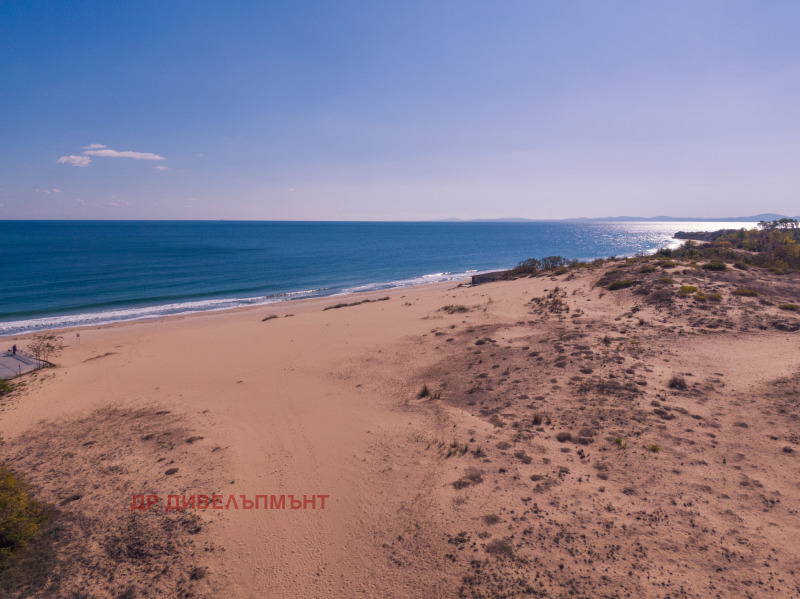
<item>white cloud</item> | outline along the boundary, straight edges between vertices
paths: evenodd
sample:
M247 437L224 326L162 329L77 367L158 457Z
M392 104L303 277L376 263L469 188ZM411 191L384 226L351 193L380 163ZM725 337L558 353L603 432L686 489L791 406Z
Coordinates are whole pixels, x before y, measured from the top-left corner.
M61 193L62 191L63 190L56 188L51 189L52 193Z
M70 155L68 156L62 156L57 160L57 164L67 164L72 166L81 167L87 167L93 161L87 156L82 156Z
M54 193L55 194L63 192L61 191L63 190L56 188L52 188L54 189L35 189L34 191L41 193L48 194Z
M88 146L84 146L83 149L88 150L93 150L107 148L107 146L102 144L91 144Z
M162 171L170 170L170 167L159 165L152 167L157 170Z
M118 151L108 148L104 149L87 150L82 153L85 155L103 157L116 157L131 158L137 160L165 160L165 158L156 154L130 151Z
M126 201L121 199L115 199L102 205L106 207L116 208L121 207L127 206L130 204Z

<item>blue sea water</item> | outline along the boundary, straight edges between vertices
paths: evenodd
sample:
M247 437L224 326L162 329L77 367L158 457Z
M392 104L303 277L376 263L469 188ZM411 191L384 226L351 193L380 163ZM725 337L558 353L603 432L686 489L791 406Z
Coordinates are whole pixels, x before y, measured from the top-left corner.
M692 231L756 226L752 223L671 223L523 222L516 223L452 222L391 223L119 221L0 221L0 336L41 330L147 318L197 311L210 310L467 278L471 273L512 267L524 259L556 255L581 259L649 253L663 246L678 245L672 237L677 230Z

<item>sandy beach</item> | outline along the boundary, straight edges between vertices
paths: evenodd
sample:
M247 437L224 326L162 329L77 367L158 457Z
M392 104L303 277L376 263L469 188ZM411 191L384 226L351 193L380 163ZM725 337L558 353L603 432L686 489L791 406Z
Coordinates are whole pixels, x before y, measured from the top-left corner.
M763 270L712 272L678 265L669 284L658 283L665 273L638 260L471 287L449 283L66 331L58 366L16 379L23 384L0 402L2 455L29 480L38 497L56 506L70 531L59 542L65 559L55 595L43 589L37 596L69 596L81 589L93 597L515 597L791 597L800 595L800 469L799 465L800 318L778 306L800 298L798 274L775 276ZM324 509L248 509L164 510L169 495L224 496L327 496ZM612 292L601 282L610 270L629 274L638 284ZM718 302L679 296L681 284L720 294ZM134 495L155 495L161 500L152 510L131 510ZM732 293L743 286L758 291L753 298ZM388 298L325 311L334 304ZM3 340L25 347L25 336Z

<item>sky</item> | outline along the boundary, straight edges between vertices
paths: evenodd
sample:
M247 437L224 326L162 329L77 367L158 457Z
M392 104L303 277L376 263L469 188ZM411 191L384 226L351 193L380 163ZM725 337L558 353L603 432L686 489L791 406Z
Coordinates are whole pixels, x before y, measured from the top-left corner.
M728 217L770 212L794 215L800 211L800 1L680 1L420 1L252 2L191 0L148 2L0 0L0 219L422 220L519 217L539 219L628 215L643 216Z

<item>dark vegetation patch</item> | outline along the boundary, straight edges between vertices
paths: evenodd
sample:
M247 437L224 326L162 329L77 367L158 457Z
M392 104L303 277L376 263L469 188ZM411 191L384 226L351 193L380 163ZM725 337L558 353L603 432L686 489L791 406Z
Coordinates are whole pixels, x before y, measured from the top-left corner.
M636 281L631 279L621 279L611 282L606 288L611 291L628 288L636 284Z
M107 352L101 355L90 357L83 361L84 363L109 356L117 354L117 352Z
M506 271L505 278L511 279L526 276L535 276L555 271L560 271L556 274L562 274L566 273L568 269L584 265L581 261L567 259L560 256L551 256L540 259L533 258L522 261L513 269Z
M681 390L687 390L687 384L685 378L681 376L675 375L668 381L668 386L670 389Z
M462 313L470 312L470 308L464 305L446 305L439 309L449 314Z
M391 298L387 296L388 297L379 298L374 300L368 299L350 303L341 303L324 308L323 311L334 309L340 309L338 308L357 306L363 304L383 301L387 301Z

